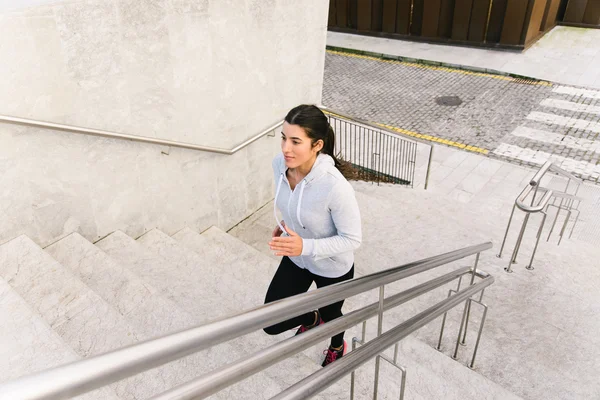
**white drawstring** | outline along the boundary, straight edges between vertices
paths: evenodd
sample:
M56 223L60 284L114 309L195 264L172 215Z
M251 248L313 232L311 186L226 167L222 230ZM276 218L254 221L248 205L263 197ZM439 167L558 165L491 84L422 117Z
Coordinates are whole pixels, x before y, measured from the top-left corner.
M281 231L285 233L286 231L284 227L281 224L277 215L277 199L280 192L281 187L283 180L283 174L284 173L280 174L280 178L278 183L275 197L274 202L274 216L277 224L281 230Z
M299 198L297 208L297 219L300 225L304 230L305 228L305 227L301 220L300 216L301 210L301 206L303 195L304 189L306 185L306 180L303 180L301 185Z

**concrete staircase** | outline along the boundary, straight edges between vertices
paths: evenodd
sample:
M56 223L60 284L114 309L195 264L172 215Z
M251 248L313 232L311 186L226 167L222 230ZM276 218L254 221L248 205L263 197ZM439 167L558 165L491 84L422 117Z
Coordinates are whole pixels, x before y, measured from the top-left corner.
M171 236L157 230L150 231L136 240L118 231L94 244L75 233L43 249L23 235L0 246L0 314L5 322L0 329L0 383L36 371L94 355L196 325L262 304L265 291L279 262L233 236L214 227L200 234L187 228ZM402 342L399 359L408 369L406 399L518 399L507 390L426 345L415 336ZM128 379L81 397L88 399L144 399L293 334L271 337L259 331ZM328 343L323 342L213 396L217 399L267 399L306 376L320 369L321 353ZM399 372L383 362L379 399L397 398L399 393ZM372 397L374 363L370 362L357 371L357 399ZM349 392L349 376L316 397L322 399L347 399ZM376 300L375 293L367 293L347 300L346 310L353 309ZM425 303L408 305L386 317L386 328ZM378 264L385 254L371 263L373 271L390 265ZM347 340L359 334L360 326L347 332ZM371 338L376 322L370 320L368 332ZM368 265L361 258L360 265ZM448 248L461 247L459 243ZM362 267L363 274L370 270Z

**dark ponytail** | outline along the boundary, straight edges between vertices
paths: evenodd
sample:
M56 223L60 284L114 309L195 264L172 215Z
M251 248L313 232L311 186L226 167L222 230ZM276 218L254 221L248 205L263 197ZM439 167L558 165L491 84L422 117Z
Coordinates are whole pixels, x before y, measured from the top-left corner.
M328 155L333 158L335 166L346 176L346 172L347 168L339 161L335 154L335 133L329 122L327 116L317 107L313 105L300 105L290 110L284 120L293 125L297 125L304 129L307 135L312 140L313 147L319 139L323 141L323 147L320 152Z
M340 161L337 158L334 153L335 151L335 133L332 127L328 124L328 129L322 150L321 152L330 156L333 158L336 168L340 169L341 165Z

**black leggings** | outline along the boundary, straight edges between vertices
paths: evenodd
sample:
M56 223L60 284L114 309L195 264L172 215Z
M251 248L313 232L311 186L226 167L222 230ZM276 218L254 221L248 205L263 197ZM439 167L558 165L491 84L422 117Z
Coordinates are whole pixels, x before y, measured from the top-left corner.
M313 282L320 288L351 279L354 277L354 265L351 270L343 276L335 278L326 278L312 273L295 265L288 257L283 257L279 266L271 282L265 298L265 304L302 293L307 292ZM307 313L265 328L264 331L270 335L275 335L291 329L300 325L310 326L314 323L315 315L312 311ZM324 322L327 322L342 316L342 307L344 300L339 301L319 309L319 312ZM332 337L331 341L331 345L336 348L343 345L344 331Z

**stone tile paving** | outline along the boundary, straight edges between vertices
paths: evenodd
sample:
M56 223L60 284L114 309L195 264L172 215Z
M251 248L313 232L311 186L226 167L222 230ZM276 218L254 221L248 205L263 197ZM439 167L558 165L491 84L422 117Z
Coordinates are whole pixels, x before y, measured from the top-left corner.
M520 83L505 77L468 73L458 70L439 69L328 51L326 57L323 96L323 104L335 110L360 118L488 150L490 156L522 165L538 166L550 158L566 169L590 181L598 182L600 175L600 91L553 85ZM459 105L440 104L440 97L453 97L459 99Z

